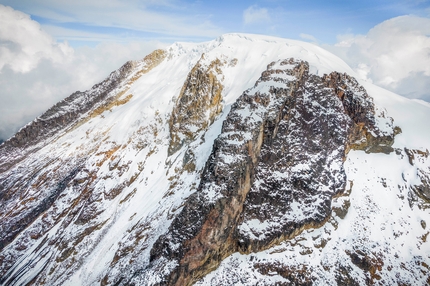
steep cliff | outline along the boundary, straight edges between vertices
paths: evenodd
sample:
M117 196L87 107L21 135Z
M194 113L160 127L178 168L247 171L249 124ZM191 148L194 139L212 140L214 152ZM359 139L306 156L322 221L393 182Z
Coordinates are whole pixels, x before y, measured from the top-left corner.
M394 131L390 120L384 131L375 126L375 112L372 100L355 80L348 76L335 73L322 77L310 75L308 63L287 59L271 63L253 87L238 98L223 124L221 134L215 142L211 155L204 170L199 188L187 201L182 211L174 220L167 233L156 242L151 252L151 259L158 268L159 262L177 260L178 265L162 282L170 285L190 285L216 268L223 259L238 251L243 253L258 252L295 237L305 229L321 227L331 216L331 199L344 191L346 186L346 175L342 164L347 154L347 147L378 150L380 140L389 147L394 141Z

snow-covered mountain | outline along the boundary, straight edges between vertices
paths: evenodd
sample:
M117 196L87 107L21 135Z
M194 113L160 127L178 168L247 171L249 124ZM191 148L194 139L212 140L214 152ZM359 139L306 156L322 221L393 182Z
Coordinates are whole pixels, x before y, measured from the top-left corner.
M430 283L430 243L428 239L430 224L430 104L407 99L359 79L343 61L319 47L307 43L258 35L228 34L203 44L177 43L166 49L155 51L140 61L127 63L89 91L74 93L20 130L15 136L0 145L0 285L220 285L425 285Z

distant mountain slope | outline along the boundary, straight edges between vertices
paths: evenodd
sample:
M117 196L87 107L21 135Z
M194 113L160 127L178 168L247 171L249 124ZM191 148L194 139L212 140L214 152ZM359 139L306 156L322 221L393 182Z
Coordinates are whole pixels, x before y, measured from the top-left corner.
M177 43L165 50L157 50L140 61L127 63L89 91L75 93L53 107L0 146L0 285L42 284L57 285L300 285L430 284L430 244L428 240L430 217L430 128L430 107L417 101L409 100L356 78L354 72L339 58L312 44L258 35L228 34L206 43Z

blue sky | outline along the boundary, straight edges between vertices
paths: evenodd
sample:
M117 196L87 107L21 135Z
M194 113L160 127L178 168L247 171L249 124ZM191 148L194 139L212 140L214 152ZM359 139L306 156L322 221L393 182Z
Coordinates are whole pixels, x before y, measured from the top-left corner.
M73 1L55 0L0 0L0 3L29 14L35 20L47 31L59 41L67 40L72 47L83 46L92 46L105 41L125 42L140 39L154 39L167 42L180 41L199 41L211 39L223 33L236 32L258 33L296 39L314 39L320 43L335 44L339 34L364 34L377 24L394 17L411 14L428 18L430 2L425 0L408 0L396 1L380 0L342 1L296 0L292 1L286 0L246 1L241 0L219 1L151 0L139 1L135 0L119 1L79 0Z
M430 101L430 0L358 0L354 1L286 0L228 1L152 0L0 0L0 97L0 140L10 137L21 127L76 90L85 90L104 79L108 74L129 60L140 59L155 49L164 48L176 41L187 41L198 42L211 40L225 33L237 32L263 34L312 42L342 58L363 79L407 97Z

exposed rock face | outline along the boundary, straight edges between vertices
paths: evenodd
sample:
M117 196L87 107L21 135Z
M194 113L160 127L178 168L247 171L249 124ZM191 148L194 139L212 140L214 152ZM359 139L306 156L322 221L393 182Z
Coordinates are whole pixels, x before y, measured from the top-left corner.
M374 280L380 280L381 277L376 272L381 271L384 264L381 258L377 255L373 253L369 255L359 250L354 251L356 252L346 251L346 253L351 257L351 262L364 271L370 274L370 279L367 279L367 285L374 285L376 281Z
M422 183L411 186L411 192L409 200L412 205L416 201L420 207L425 209L430 208L430 168L426 167L426 161L430 160L429 154L430 154L428 150L424 151L405 148L405 152L408 158L410 165L415 167L416 169L417 176Z
M57 136L59 132L70 126L79 122L85 114L93 110L107 105L116 100L124 94L132 82L159 64L166 56L165 50L156 50L147 56L141 61L129 61L120 68L112 73L103 81L93 86L90 90L83 92L76 92L56 104L35 120L28 124L20 130L12 137L0 145L0 172L4 171L20 160L31 151L33 152L39 148L38 143L48 140ZM125 81L128 77L129 81Z
M378 115L386 119L386 126L384 126L387 130L384 131L375 126L374 112L375 113L372 97L367 96L365 89L357 83L355 79L345 74L341 74L334 72L323 77L326 86L332 88L341 101L346 114L351 118L354 123L354 129L349 133L347 149L363 150L369 153L384 153L389 154L395 150L390 146L394 143L394 135L401 133L401 128L392 126L393 118L386 118L384 113ZM364 96L354 96L354 94L361 94ZM369 112L374 114L370 116Z
M200 132L206 130L208 126L212 123L222 110L222 93L223 89L222 80L223 77L221 67L227 63L217 59L209 63L205 63L205 55L203 54L201 58L196 64L190 72L181 91L171 115L169 124L170 128L170 135L169 156L178 151L184 144L192 142Z
M335 73L322 77L309 74L308 63L289 59L271 63L252 89L247 91L236 101L223 125L222 132L214 144L212 153L207 163L197 192L190 196L183 209L173 221L167 233L159 238L151 250L152 269L156 269L161 277L160 284L175 285L190 285L217 267L224 258L235 252L253 252L260 251L300 233L303 229L317 227L324 223L331 215L331 198L345 190L346 178L342 164L350 147L364 149L370 152L379 150L380 144L389 147L395 138L392 124L384 131L375 125L375 111L372 101L353 78ZM142 274L154 271L150 269Z

